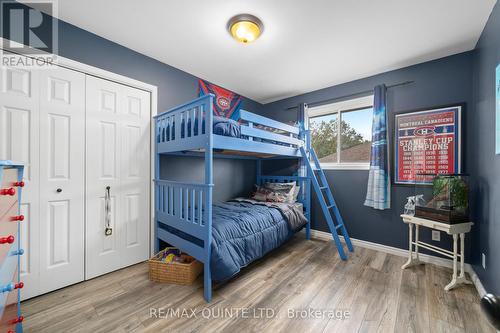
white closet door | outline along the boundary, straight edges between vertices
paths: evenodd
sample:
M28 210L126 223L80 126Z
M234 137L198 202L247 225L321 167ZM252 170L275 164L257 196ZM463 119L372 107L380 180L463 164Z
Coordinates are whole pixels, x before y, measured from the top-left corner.
M122 267L129 266L148 259L150 251L150 229L151 224L149 203L151 178L150 173L150 156L151 96L148 92L126 86L122 86L121 141L121 207L123 214L119 232L123 238L121 242L122 246L122 256L121 261Z
M21 213L26 217L21 223L21 247L25 251L20 260L21 280L26 284L21 294L23 299L33 297L39 293L40 283L38 278L39 266L39 234L40 230L39 217L39 91L39 83L38 79L39 71L19 68L1 67L0 72L0 158L22 162L25 164L24 175L25 186L22 192Z
M86 280L147 259L149 251L149 178L149 154L150 94L144 91L132 88L105 80L87 76L86 85L86 100L87 110L86 129L87 151L86 176L87 221L86 240ZM105 196L108 186L110 195L109 206L111 211L106 215L106 200ZM112 227L112 235L104 235L107 222ZM109 223L105 220L109 215Z
M40 284L42 293L66 286L84 280L84 180L85 142L84 138L85 112L85 75L78 72L61 68L40 71L40 222Z

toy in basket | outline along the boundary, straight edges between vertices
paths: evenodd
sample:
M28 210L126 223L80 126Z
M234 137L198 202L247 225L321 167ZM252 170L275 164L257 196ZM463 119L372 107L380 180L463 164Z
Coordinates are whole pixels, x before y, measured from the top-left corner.
M158 253L149 260L149 279L152 281L188 285L193 283L203 269L203 264L192 257L182 252L178 249L173 247L168 247Z

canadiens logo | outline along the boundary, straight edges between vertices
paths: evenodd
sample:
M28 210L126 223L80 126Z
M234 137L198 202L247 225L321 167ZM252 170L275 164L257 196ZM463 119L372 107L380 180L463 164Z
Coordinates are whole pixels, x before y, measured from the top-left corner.
M414 134L417 136L427 136L434 135L435 133L435 127L433 126L424 126L415 129Z
M219 107L225 110L229 108L230 104L230 102L226 97L220 96L218 97L217 98L217 103Z

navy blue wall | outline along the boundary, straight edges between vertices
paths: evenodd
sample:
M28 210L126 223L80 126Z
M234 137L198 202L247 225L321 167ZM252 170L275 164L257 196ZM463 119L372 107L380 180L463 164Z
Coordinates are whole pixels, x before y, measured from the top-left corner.
M387 102L390 124L389 133L392 133L394 114L397 112L464 102L469 106L472 105L472 53L468 52L449 57L397 70L316 91L265 105L266 115L280 120L297 120L296 111L286 109L302 103L313 103L326 99L339 97L368 90L381 83L389 85L406 81L414 81L414 84L388 89ZM413 188L401 186L392 186L392 209L383 211L374 210L363 205L365 199L368 170L327 170L326 174L349 231L351 237L368 241L401 248L408 248L408 229L399 218L407 197L413 195ZM315 199L312 222L314 229L328 231L319 206ZM430 232L424 230L422 240L439 245L439 243L431 241ZM441 246L450 246L450 238L442 233ZM471 139L467 139L465 146L465 161L467 161L469 148ZM467 109L465 113L465 124L471 111ZM465 162L465 172L469 168ZM391 138L391 155L392 153L392 136Z
M478 225L478 231L475 235L473 244L474 254L472 261L475 269L487 291L496 293L500 295L500 155L495 155L495 70L500 61L500 5L498 2L492 12L475 50L474 59L474 79L473 83L474 95L474 112L471 118L470 132L473 133L472 150L470 156L471 170L475 185L475 195L473 205L474 219ZM481 264L481 253L486 253L486 271Z
M214 181L215 187L213 193L213 198L214 202L222 202L237 197L246 196L248 197L253 188L255 182L256 166L254 161L242 159L235 159L219 158L214 160ZM160 178L183 182L204 182L204 167L203 158L197 157L162 156L161 161L165 168L161 173Z
M103 69L154 85L158 87L158 113L197 97L197 77L151 58L60 20L58 20L59 55L76 61ZM222 181L227 172L227 166L234 162L234 168L240 170L244 164L252 164L245 167L247 171L255 165L247 161L240 161L236 162L227 160L222 162L215 161L214 178L217 182L215 190L224 193L223 197L229 196L233 193L238 194L248 189L239 187L239 182L233 183ZM259 113L263 111L263 105L247 98L243 98L243 108L249 111ZM204 174L204 163L199 159L191 159L189 171L193 174ZM162 171L164 175L168 177L168 170L176 174L183 168L177 163ZM182 168L178 170L172 170L172 168ZM218 164L223 165L220 169Z

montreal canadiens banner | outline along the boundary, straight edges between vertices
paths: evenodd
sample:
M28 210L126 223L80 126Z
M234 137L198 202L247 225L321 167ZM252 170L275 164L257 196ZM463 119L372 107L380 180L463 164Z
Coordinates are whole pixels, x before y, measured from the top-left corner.
M415 184L416 180L416 175L420 173L437 174L452 174L461 172L461 106L454 106L445 108L397 114L395 118L395 184ZM419 177L419 184L428 184L433 181L429 178L423 181L425 177Z
M230 118L235 120L239 120L239 113L241 106L242 98L241 96L223 88L200 79L199 80L199 96L203 96L211 93L215 95L213 110L214 110L214 114L221 117Z

